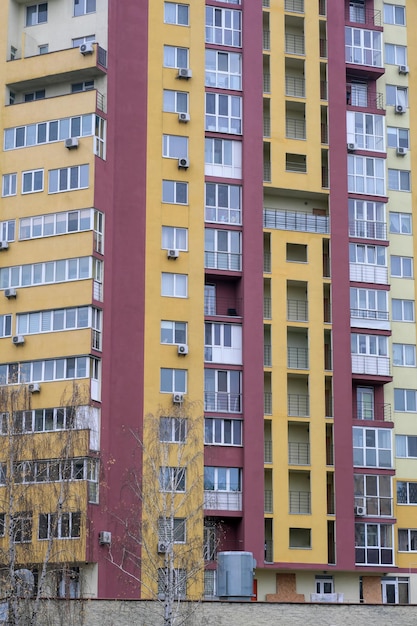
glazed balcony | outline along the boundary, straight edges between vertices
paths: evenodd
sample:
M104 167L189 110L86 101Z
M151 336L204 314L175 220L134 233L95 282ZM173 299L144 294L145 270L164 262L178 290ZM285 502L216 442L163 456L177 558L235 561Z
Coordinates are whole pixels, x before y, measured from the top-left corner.
M350 72L359 77L376 79L380 76L384 74L385 70L383 63L382 48L382 32L361 28L345 27L345 60Z
M365 516L370 517L374 516L379 517L391 517L393 513L392 504L392 497L365 496L367 497L361 496L359 497L355 497L355 515L358 516L358 509L361 509L361 518L363 509L365 509Z

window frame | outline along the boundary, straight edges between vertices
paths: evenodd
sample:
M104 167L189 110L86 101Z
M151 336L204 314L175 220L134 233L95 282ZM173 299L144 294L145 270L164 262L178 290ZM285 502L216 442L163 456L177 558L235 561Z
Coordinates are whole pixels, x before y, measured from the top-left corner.
M44 168L40 169L28 170L22 172L22 176L21 181L22 181L21 194L24 195L32 193L39 193L44 191L44 180L45 178L44 173ZM25 191L25 181L27 175L30 175L31 180L30 189ZM40 173L42 181L41 183L41 187L39 187L39 183L35 180Z
M175 181L163 179L162 184L162 203L173 204L188 205L188 182L180 181ZM183 196L185 190L185 202L181 202L177 199ZM173 200L169 199L172 196ZM181 191L181 187L184 189Z
M389 211L389 228L391 234L412 235L412 214L403 212ZM393 230L393 218L398 219L398 230Z
M241 225L242 221L241 217L242 213L242 201L241 203L242 190L241 186L237 185L217 182L205 182L205 222ZM209 204L208 195L213 196L213 204ZM227 189L227 198L225 192ZM207 193L210 189L210 194Z
M375 196L386 196L385 160L380 158L348 154L348 192ZM369 172L372 168L372 173Z
M181 91L177 90L163 89L163 112L172 113L189 113L189 92ZM186 100L185 101L185 106L184 106L178 102L182 99ZM173 107L169 100L171 97L173 100Z
M242 134L242 96L205 91L205 130L211 132L217 132L240 135ZM237 112L232 109L237 108ZM207 111L210 107L210 112Z
M396 343L392 343L392 358L393 366L410 367L416 367L416 345L412 344ZM407 349L411 349L412 358L406 355ZM400 355L397 354L400 352ZM400 356L400 358L397 357Z
M205 6L205 43L224 46L242 48L242 14L241 10L223 8L207 5Z
M187 386L188 370L180 368L170 368L160 367L160 393L165 394L187 393Z
M187 470L186 467L178 466L180 467L165 466L160 468L159 477L159 488L161 492L170 493L186 493Z
M89 184L90 168L89 164L81 164L83 165L78 165L55 169L48 171L48 194L52 194L68 192L89 188ZM76 180L72 177L76 176Z
M417 435L400 435L398 433L395 437L396 443L396 458L406 458L417 459ZM411 445L411 441L416 453L413 453L410 451ZM400 451L402 446L404 449L404 454Z
M32 5L26 6L26 12L25 27L28 27L46 23L48 22L48 1L43 3L39 3ZM34 8L37 10L31 13L32 19L28 19L30 15L29 10Z
M387 3L383 3L383 18L385 24L395 25L406 26L406 7L400 5ZM396 14L397 10L402 10L403 14L403 18L402 21L396 21ZM392 9L392 19L388 15L388 11Z
M165 297L188 298L188 274L177 273L161 272L161 296ZM178 284L179 280L183 281L184 290L181 286L181 291ZM171 293L167 292L166 286L169 286ZM169 285L167 284L169 279Z
M414 312L415 304L415 300L393 298L391 301L392 321L396 321L409 323L413 323L415 320L415 310ZM401 315L397 317L397 309L394 313L394 308L399 308L401 309L400 313ZM411 318L405 307L409 308L412 314Z
M54 539L81 539L81 512L70 512L63 512L58 515L55 513L40 513L38 517L38 540L42 541ZM68 534L66 534L66 530L68 530Z
M394 525L390 524L369 523L363 522L355 522L355 563L361 565L394 565L394 540L393 535ZM392 557L388 561L382 558L384 549ZM378 557L377 561L368 558L369 555L374 553L378 550ZM358 554L359 550L363 551L364 559L358 559ZM363 544L359 543L362 533L364 538ZM388 544L384 546L385 540L388 540ZM384 538L382 535L382 530L384 530ZM363 527L363 533L360 532Z
M73 14L74 17L79 17L84 15L88 15L94 13L96 13L96 0L74 0L74 6L73 4L74 9ZM94 7L93 9L88 9L90 3L95 6ZM77 6L81 6L81 10L77 10L76 8Z
M407 46L398 44L384 42L384 58L385 64L396 65L407 65Z
M165 518L160 516L158 519L158 542L167 542L171 544L184 544L187 542L186 531L186 518L170 517Z
M182 227L171 226L167 226L163 225L161 229L161 249L166 250L171 249L175 249L186 252L188 251L188 228ZM164 239L172 240L172 245L168 245Z
M388 189L392 191L411 192L411 171L407 170L388 168L388 178L387 176ZM394 185L392 184L394 181Z
M187 418L172 416L161 416L159 420L159 441L162 443L185 444L187 440L188 423Z
M179 135L163 134L162 141L162 157L165 158L175 159L184 158L188 158L188 151L189 139L188 137ZM177 147L174 143L178 143Z
M209 88L217 88L238 91L242 91L242 54L237 52L230 52L207 48L205 52L205 86Z
M408 528L406 529L402 529L398 528L398 552L406 552L410 553L417 552L417 529ZM407 549L403 549L402 544L405 542L400 539L400 534L401 532L404 538L404 533L407 533L406 539Z
M393 465L392 435L390 430L386 429L382 429L365 427L359 427L353 426L353 450L354 454L353 463L354 467L362 468L376 468L391 469ZM379 444L380 437L385 437L389 438L389 448ZM374 433L374 441L375 445L370 445L368 438L368 431ZM357 453L362 455L361 464L357 456L355 460L355 450L362 451ZM383 455L388 456L389 451L389 463L381 458ZM374 450L375 459L371 458ZM362 443L358 440L360 436Z
M400 127L388 126L387 129L387 146L395 149L399 147L409 149L410 145L410 141L409 137L410 133L409 129ZM401 133L406 134L406 137L400 138ZM395 142L391 141L394 137Z
M391 255L390 259L391 273L391 277L404 278L413 278L413 269L414 261L413 257L409 257L396 255ZM399 264L398 271L396 268L394 269L393 265Z
M11 197L17 195L17 173L11 173L9 174L3 174L2 179L2 197Z
M161 320L160 329L160 343L163 345L172 345L187 344L188 323L179 321L169 320ZM168 335L168 333L172 334L171 339ZM182 327L178 326L182 324ZM179 333L180 337L177 337Z
M189 48L178 46L164 45L163 50L163 68L185 69L189 69ZM169 55L173 55L174 58L172 62L169 59ZM180 59L181 55L183 55L187 58L183 60Z
M396 85L386 84L386 106L394 106L401 105L408 109L408 87L405 87Z
M204 422L204 445L218 446L243 447L243 422L241 419L227 418L213 418L205 417ZM230 438L225 428L225 427L230 422L229 431Z
M403 388L394 387L394 412L413 413L417 412L417 389Z
M417 481L397 481L396 485L397 499L397 505L399 506L403 505L410 506L417 506ZM411 489L414 492L411 495Z
M225 493L242 493L242 468L238 467L228 467L208 466L204 466L204 491L209 491ZM208 475L212 473L212 477Z
M190 26L190 19L189 10L190 8L188 4L174 2L170 2L164 1L164 22L165 24L181 26ZM174 20L169 19L169 15L166 14L169 10L168 7L175 7L175 15ZM186 14L186 21L180 21L180 8L183 9Z

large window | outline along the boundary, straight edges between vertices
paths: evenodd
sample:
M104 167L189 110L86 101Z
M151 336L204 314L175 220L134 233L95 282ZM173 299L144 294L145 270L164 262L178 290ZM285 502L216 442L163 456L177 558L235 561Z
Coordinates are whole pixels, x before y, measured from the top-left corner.
M213 87L223 89L241 90L242 86L241 81L241 67L242 61L241 54L208 49L205 53L205 83L207 87Z
M379 320L388 320L388 301L387 292L382 290L363 289L357 288L350 288L351 316L357 318Z
M188 204L188 183L184 182L175 181L167 180L162 180L162 200L164 203L179 204Z
M368 335L351 333L351 350L352 354L359 354L377 356L388 356L388 342L386 336L378 335Z
M205 444L210 445L241 446L242 444L242 420L219 418L205 418L204 424L205 422L204 440Z
M61 513L59 516L55 513L48 513L40 514L39 519L38 536L39 540L55 538L62 539L67 539L80 538L81 524L81 512L69 512L67 513Z
M87 14L92 13L96 11L96 0L74 0L74 16L78 16Z
M223 370L205 369L205 386L204 390L205 400L205 411L241 413L241 372L234 370Z
M70 429L79 426L86 414L91 412L91 407L77 407L77 411L74 407L60 407L54 408L34 409L14 412L11 419L8 413L0 414L0 430L1 434L7 434L9 431L9 424L10 422L14 433L35 432L47 432Z
M237 224L241 224L241 187L236 185L231 185L215 183L206 183L205 188L205 220L209 222L216 222Z
M394 366L415 367L416 365L416 346L411 344L407 344L393 343L392 347L393 355L393 362Z
M80 189L88 188L89 184L89 164L81 165L58 169L52 170L49 171L49 183L48 194L75 190Z
M187 344L187 322L166 321L162 320L161 323L161 343L166 344Z
M17 314L17 321L16 328L18 334L34 334L95 327L94 328L97 333L101 334L101 325L102 311L93 307L86 307L76 307Z
M411 435L396 435L396 456L400 458L417 458L417 436Z
M367 30L363 28L359 28L345 27L345 43L346 61L347 63L371 66L376 67L382 67L382 32L371 30Z
M354 484L355 506L361 507L365 507L367 516L392 516L392 494L391 477L386 475L374 475L354 474Z
M164 22L168 24L172 24L185 26L189 26L189 7L187 4L183 4L171 2L164 2Z
M413 389L394 388L394 410L400 412L417 412L417 390Z
M26 26L30 26L45 23L47 22L48 14L48 3L41 3L39 4L31 5L26 7Z
M407 50L406 46L388 43L385 43L385 64L403 65L407 65Z
M397 504L410 504L414 505L417 504L417 482L409 482L397 481Z
M161 491L172 492L185 492L186 488L186 467L161 467L159 475L159 482Z
M413 257L405 257L393 255L391 257L391 277L408 278L413 278Z
M98 474L98 463L96 458L82 458L62 459L50 459L22 461L16 462L13 469L13 476L16 483L21 484L85 480L96 482Z
M387 235L387 231L385 211L385 204L378 202L358 200L349 199L349 236L356 237L374 239L386 239Z
M159 423L159 441L166 443L185 443L187 435L187 418L169 417L161 417Z
M367 157L352 155L348 155L348 192L361 193L372 195L385 195L385 161L382 159Z
M392 317L393 321L397 321L414 322L414 310L415 304L414 300L410 300L392 299Z
M188 48L184 48L172 46L164 45L164 66L171 68L188 68Z
M385 151L384 128L384 116L371 114L353 112L347 111L347 138L348 142L353 142L357 148L378 151Z
M405 6L403 6L392 4L384 3L383 8L384 23L388 24L399 25L405 25Z
M393 525L385 524L355 523L355 544L356 564L377 565L390 565L394 563L393 546Z
M241 484L241 469L237 468L215 467L204 467L204 490L209 491L223 491L240 492L242 487Z
M390 226L390 233L397 234L403 234L410 235L412 232L412 218L411 214L405 213L393 212L389 212Z
M208 92L206 95L206 105L205 130L210 131L215 131L225 133L242 134L242 98L239 96L234 96Z
M78 357L71 357L16 363L4 364L0 365L0 385L11 384L17 384L35 382L48 382L56 380L72 380L78 378L92 378L97 379L99 375L100 360L92 357L84 356Z
M241 233L237 231L216 230L212 228L205 228L205 267L224 270L237 271L241 271Z
M230 178L241 178L242 174L242 145L240 141L235 141L223 139L209 138L205 138L205 174L208 176L216 176Z
M417 552L417 529L398 529L398 550L402 552Z
M184 251L188 251L188 228L183 228L167 226L162 226L162 240L161 245L162 249L175 249Z
M241 11L229 9L216 8L211 6L206 6L206 18L205 39L207 43L239 47L241 46Z
M96 229L94 225L103 226L103 214L93 209L82 209L72 211L48 214L20 219L19 236L20 240L45 237ZM103 235L102 227L99 234Z
M24 126L9 128L4 131L4 149L7 150L38 145L60 141L64 140L71 137L84 137L94 135L95 120L104 120L93 114L85 114L72 117L49 121L36 123Z
M167 273L163 272L161 276L161 296L187 298L188 282L188 276L184 274L179 274Z
M82 257L71 259L46 262L20 266L8 267L4 267L0 269L0 289L6 289L12 287L25 287L71 281L95 278L101 272L102 261L91 257Z
M186 393L187 389L187 370L180 369L166 368L160 368L160 389L161 393Z
M163 135L163 157L170 158L187 158L188 154L188 137L179 136L173 135Z
M387 429L376 429L357 427L353 427L353 457L354 465L358 467L375 467L388 468L392 467L392 456L391 431Z
M386 267L387 263L386 256L386 246L380 246L360 244L349 244L349 259L351 263L356 263L381 266Z

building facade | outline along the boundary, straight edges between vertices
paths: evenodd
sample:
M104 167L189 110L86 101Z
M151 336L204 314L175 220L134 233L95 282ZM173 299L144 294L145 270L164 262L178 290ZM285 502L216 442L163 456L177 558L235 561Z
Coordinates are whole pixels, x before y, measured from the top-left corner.
M148 530L157 520L147 501L175 483L173 501L179 502L170 543L188 544L197 536L205 569L196 576L195 593L216 598L216 552L232 550L252 551L257 562L254 597L257 601L417 602L417 425L417 404L413 188L416 53L410 31L417 18L417 7L407 0L233 0L197 2L90 0L51 0L41 3L8 0L0 7L1 74L4 90L1 121L0 366L2 425L0 543L6 564L12 545L16 566L40 573L46 561L51 591L59 595L107 598L146 598L161 592L148 566L164 567L161 533ZM148 475L155 439L168 450L166 462ZM180 500L195 486L193 528ZM126 543L132 527L136 523L136 546ZM132 488L132 476L141 478L139 495ZM205 419L193 440L186 433ZM180 592L190 595L186 574Z

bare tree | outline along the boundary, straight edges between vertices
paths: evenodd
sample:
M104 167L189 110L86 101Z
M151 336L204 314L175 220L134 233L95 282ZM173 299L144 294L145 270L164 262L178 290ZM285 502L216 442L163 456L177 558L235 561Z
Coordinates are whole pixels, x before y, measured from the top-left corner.
M203 417L192 417L195 407L190 404L172 407L169 412L161 410L156 414L148 414L143 421L143 438L136 432L131 432L139 451L136 467L129 469L124 487L131 493L132 508L128 515L117 515L118 524L122 531L109 550L109 560L121 571L137 583L141 590L141 597L156 600L154 604L164 626L179 626L186 623L195 605L203 595L204 560L203 543Z
M71 575L75 575L74 563L84 560L82 538L85 526L86 494L74 475L87 461L80 457L80 450L85 450L86 422L82 407L85 403L79 387L74 386L59 408L32 410L32 397L27 385L0 387L0 534L0 587L3 614L7 614L7 623L13 626L34 626L45 623L45 607L42 599L65 595L65 586L71 584ZM71 542L59 541L63 538L79 539L78 547ZM42 419L52 419L51 425L39 424Z

